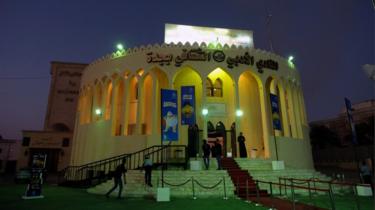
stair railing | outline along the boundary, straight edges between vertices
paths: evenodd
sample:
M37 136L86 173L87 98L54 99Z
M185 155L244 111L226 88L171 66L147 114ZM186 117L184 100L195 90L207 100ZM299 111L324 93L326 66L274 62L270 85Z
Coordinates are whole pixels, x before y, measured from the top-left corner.
M133 153L120 155L96 161L92 162L79 166L69 166L61 171L59 177L59 183L62 183L81 186L89 186L95 184L92 180L96 180L96 183L99 183L107 179L113 175L113 172L118 165L121 164L124 159L126 159L126 169L137 169L143 166L144 157L148 155L155 165L162 163L161 157L162 157L161 153L164 152L163 163L166 164L176 163L184 165L185 170L187 165L188 157L186 157L187 151L187 146L183 145L172 145L155 145ZM180 150L185 151L185 158L177 158L173 159L172 151Z

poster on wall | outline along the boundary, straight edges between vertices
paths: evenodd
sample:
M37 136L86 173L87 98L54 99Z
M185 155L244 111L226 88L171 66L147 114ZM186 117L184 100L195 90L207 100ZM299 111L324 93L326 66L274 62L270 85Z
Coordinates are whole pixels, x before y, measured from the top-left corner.
M162 141L177 141L178 139L178 117L177 96L177 91L175 90L165 89L161 89L161 127Z
M272 114L273 128L276 130L282 130L281 125L281 120L279 107L278 96L274 94L270 94L270 99Z
M43 171L45 167L46 161L46 154L34 154L32 157L32 164L30 180L28 185L27 186L25 194L25 195L21 198L26 199L45 198L44 197L41 193L42 193L43 175Z
M181 89L181 125L195 125L196 121L195 114L195 87L193 86L182 86Z

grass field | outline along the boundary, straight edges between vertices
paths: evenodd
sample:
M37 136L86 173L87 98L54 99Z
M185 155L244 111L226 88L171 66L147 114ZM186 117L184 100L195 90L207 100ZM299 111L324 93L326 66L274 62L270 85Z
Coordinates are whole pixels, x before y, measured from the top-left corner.
M86 210L84 209L97 210L124 209L147 210L192 210L224 210L228 209L243 210L249 210L253 209L262 210L268 208L260 207L255 207L255 205L234 198L226 200L218 198L202 199L194 200L190 198L174 198L169 202L156 202L155 200L147 199L143 199L127 198L119 200L112 198L108 199L100 195L94 195L86 193L84 189L76 189L53 186L43 186L43 191L44 199L23 200L21 197L25 190L26 185L4 185L0 185L0 209L5 210Z
M50 185L43 185L43 191L44 199L23 200L21 196L25 193L26 184L0 184L0 209L5 210L82 210L86 209L95 210L124 209L149 210L149 209L156 210L228 210L263 210L268 208L261 207L233 198L226 200L219 198L205 198L193 200L192 198L172 198L170 202L157 202L151 199L145 199L127 198L119 200L112 198L108 199L101 195L88 194L85 190L54 186ZM354 198L346 195L335 196L335 205L337 210L355 210L357 206ZM330 201L328 197L322 195L320 196L314 196L314 200L310 200L308 196L296 196L296 199L300 202L313 204L320 207L330 209ZM361 197L359 200L360 210L374 210L374 202L373 198L367 197Z

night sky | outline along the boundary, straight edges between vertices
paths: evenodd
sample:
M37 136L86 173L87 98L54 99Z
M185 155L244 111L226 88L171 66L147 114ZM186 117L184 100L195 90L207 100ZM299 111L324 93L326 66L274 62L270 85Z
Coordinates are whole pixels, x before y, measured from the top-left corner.
M334 117L344 105L344 97L349 97L354 103L374 98L372 83L366 76L361 66L367 63L374 64L374 27L375 13L371 0L263 0L253 1L249 0L183 1L151 1L139 0L135 1L115 0L98 1L90 0L48 0L40 1L0 0L0 134L5 138L21 138L21 130L42 130L47 103L50 79L50 61L59 61L88 63L115 50L116 43L121 42L130 47L164 42L164 23L170 23L238 29L253 30L255 47L269 51L266 22L268 11L272 14L270 28L275 53L285 57L294 54L296 67L300 71L309 121Z

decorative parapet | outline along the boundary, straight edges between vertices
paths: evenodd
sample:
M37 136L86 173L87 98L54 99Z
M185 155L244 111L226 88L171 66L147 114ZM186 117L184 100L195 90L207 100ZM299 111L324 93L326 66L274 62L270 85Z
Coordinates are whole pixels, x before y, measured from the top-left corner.
M270 57L276 58L283 61L288 65L287 59L277 54L260 49L256 49L252 48L232 45L230 46L225 43L223 47L220 43L215 46L211 44L202 43L198 44L197 42L192 43L186 42L185 44L178 42L177 44L173 43L167 44L166 43L160 44L156 44L158 43L152 45L150 44L146 46L142 45L139 47L128 48L128 49L111 53L104 56L95 60L91 63L89 65L86 69L88 71L94 66L99 63L128 56L139 53L148 51L152 49L165 48L163 49L170 48L198 48L212 50L214 49L219 50L251 50L258 54L263 55Z

